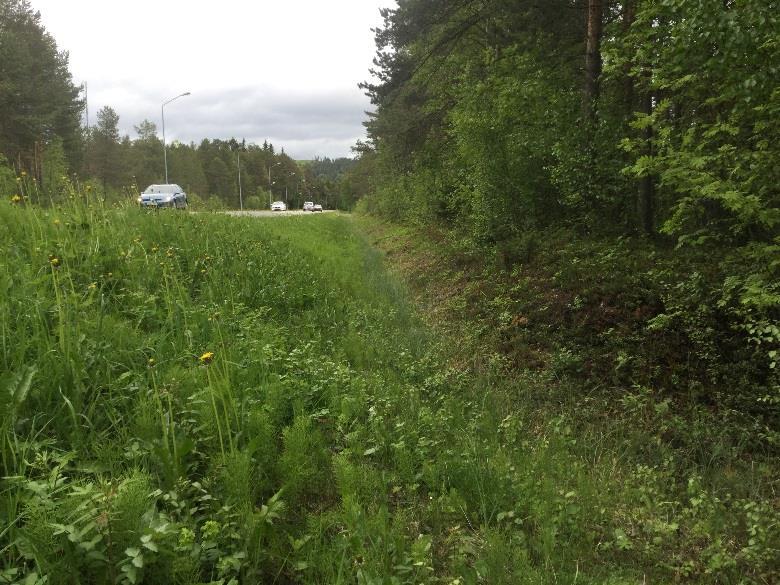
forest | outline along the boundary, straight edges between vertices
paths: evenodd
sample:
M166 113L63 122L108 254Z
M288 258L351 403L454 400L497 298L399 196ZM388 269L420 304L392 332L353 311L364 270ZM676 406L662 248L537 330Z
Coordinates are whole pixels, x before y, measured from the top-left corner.
M377 109L366 122L369 140L360 153L358 168L371 183L358 208L393 221L443 231L454 252L465 258L491 259L502 271L532 265L535 250L555 245L563 256L591 246L591 254L625 255L625 263L603 278L612 281L613 297L590 296L591 310L620 309L618 294L636 296L630 309L643 314L632 327L641 366L628 380L665 387L675 395L692 395L776 421L780 401L777 360L780 343L780 230L780 50L778 4L767 0L686 1L680 0L641 1L407 0L384 12L384 25L376 30L375 80L362 84ZM679 367L685 376L668 375Z
M659 473L674 468L667 480L683 494L697 473L710 474L720 501L753 484L748 469L777 459L780 431L780 6L772 0L549 0L405 0L383 14L385 24L375 30L377 50L372 77L362 85L376 108L367 118L368 141L360 146L357 169L368 181L356 209L405 228L399 243L387 246L425 292L423 297L469 324L455 329L457 339L491 339L513 371L549 373L574 385L561 400L576 402L574 418L589 433L606 415L651 432L662 456L648 443L634 461ZM692 564L714 563L690 580L702 583L717 572L709 547ZM770 480L765 497L778 488ZM546 404L543 391L532 399ZM377 231L380 248L387 236ZM778 516L765 508L762 518Z

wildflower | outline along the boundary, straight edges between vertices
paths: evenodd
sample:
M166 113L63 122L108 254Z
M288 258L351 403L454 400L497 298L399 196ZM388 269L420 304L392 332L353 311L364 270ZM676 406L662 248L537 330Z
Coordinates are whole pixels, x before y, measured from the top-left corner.
M22 197L18 194L14 194L10 201L15 204L18 204L22 202Z
M59 226L60 224L61 223L59 219L54 219L53 222L55 226Z
M155 253L159 250L159 247L157 246L153 246L151 249L152 252Z
M27 175L26 171L21 171L21 176L23 177Z
M89 192L92 190L92 186L91 185L87 185L86 187L86 191Z
M97 282L93 282L89 284L88 287L89 290L95 290L97 287Z
M61 261L57 256L53 255L49 255L49 262L51 266L56 269L60 267L61 263Z
M219 523L212 520L210 520L205 522L205 523L201 530L201 534L204 540L215 540L218 536L220 532L221 528Z
M195 541L195 533L189 528L184 527L180 529L178 541L178 545L181 547L188 547L192 546Z
M206 352L200 356L199 360L202 364L206 365L210 364L215 356L216 355L212 352Z
M150 357L147 362L149 367L153 367L156 363L156 362L155 358L151 357Z

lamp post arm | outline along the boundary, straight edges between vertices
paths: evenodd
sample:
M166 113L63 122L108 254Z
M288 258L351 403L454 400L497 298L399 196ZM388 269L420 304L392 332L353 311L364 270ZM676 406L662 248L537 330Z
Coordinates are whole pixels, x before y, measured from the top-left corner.
M161 106L162 131L163 137L164 158L165 180L165 184L168 184L167 154L167 146L165 132L165 127L164 110L165 106L173 101L182 97L191 95L190 92L185 92L168 100L163 102Z
M163 103L161 107L162 129L163 138L164 158L165 183L168 184L167 156L167 148L165 132L165 126L164 111L165 103Z

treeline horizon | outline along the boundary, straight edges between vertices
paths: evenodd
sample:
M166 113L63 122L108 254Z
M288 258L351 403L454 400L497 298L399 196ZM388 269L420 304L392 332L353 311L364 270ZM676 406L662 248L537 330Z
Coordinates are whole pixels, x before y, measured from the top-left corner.
M122 135L119 130L119 115L111 106L105 106L98 111L96 124L88 127L81 125L86 103L81 97L82 87L75 85L68 67L68 53L58 48L55 40L43 27L39 12L34 11L27 0L0 0L0 76L4 81L0 91L0 184L5 192L13 191L15 179L23 174L33 181L39 202L56 202L66 196L68 184L75 178L83 182L92 182L108 199L133 198L148 185L165 182L163 143L157 135L157 125L146 118L133 127L137 136ZM168 181L181 185L196 200L210 207L238 208L242 203L249 208L267 208L270 199L286 201L290 206L300 207L305 200L315 200L330 208L350 209L358 193L347 173L355 163L349 158L330 159L318 157L311 161L296 161L267 141L260 145L241 140L205 138L198 143L173 141L167 145ZM238 182L239 158L241 169L241 197Z

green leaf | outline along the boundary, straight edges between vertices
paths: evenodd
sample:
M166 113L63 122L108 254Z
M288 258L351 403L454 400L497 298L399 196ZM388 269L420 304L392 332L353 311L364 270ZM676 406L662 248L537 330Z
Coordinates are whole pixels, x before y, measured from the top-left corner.
M126 576L129 582L134 585L138 582L138 576L137 569L133 564L127 564L122 567L122 571Z

